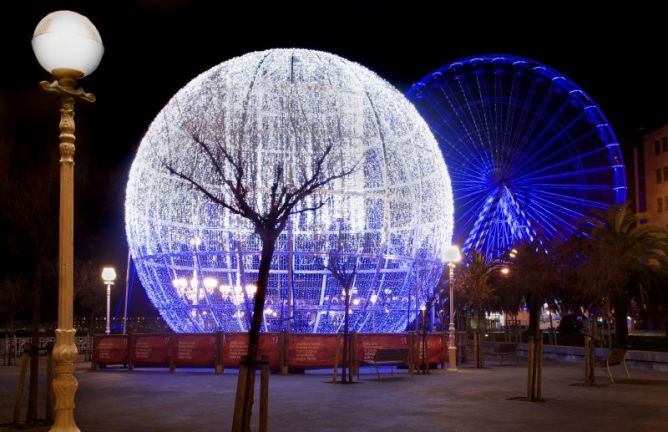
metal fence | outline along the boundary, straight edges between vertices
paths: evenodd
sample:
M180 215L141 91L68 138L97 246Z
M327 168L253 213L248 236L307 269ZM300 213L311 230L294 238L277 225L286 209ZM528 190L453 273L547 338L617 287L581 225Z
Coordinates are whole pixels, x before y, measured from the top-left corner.
M0 339L0 352L1 364L5 366L10 365L15 365L25 349L29 349L32 341L32 337L23 337L5 336ZM86 336L76 336L75 343L80 355L83 355L89 359L92 352L92 337ZM43 336L39 338L39 349L47 348L49 344L55 344L55 336Z

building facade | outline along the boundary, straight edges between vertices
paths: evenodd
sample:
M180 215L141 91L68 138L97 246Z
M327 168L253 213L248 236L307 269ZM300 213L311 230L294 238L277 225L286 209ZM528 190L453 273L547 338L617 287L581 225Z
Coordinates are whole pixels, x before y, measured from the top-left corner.
M640 169L644 171L644 202L640 206L640 211L645 211L648 215L648 222L654 224L668 226L668 125L665 125L660 128L644 135L643 142L643 156L640 163Z

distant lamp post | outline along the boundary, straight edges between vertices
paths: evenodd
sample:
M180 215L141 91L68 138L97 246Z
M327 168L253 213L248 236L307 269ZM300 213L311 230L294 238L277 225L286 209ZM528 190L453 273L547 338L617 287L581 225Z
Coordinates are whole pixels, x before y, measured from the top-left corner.
M459 249L456 245L451 245L445 249L444 259L449 268L449 288L450 316L448 332L449 333L448 342L448 370L453 371L457 371L457 360L456 331L454 317L454 271L456 263L461 262L461 255Z
M75 332L73 325L73 172L75 145L74 103L76 99L94 103L95 97L77 86L76 80L90 74L97 68L104 50L100 36L96 28L86 17L72 11L58 11L49 14L38 23L32 39L32 47L38 61L54 78L53 82L42 81L39 86L46 92L59 96L61 101L60 136L60 183L58 293L58 325L53 353L56 363L56 376L53 382L55 401L55 421L50 431L79 431L74 419L74 400L78 383L74 375L74 362L78 354L74 340Z
M113 285L116 278L116 270L112 267L104 267L102 273L102 278L106 286L106 327L105 334L108 335L111 333L110 328L110 293L111 285Z

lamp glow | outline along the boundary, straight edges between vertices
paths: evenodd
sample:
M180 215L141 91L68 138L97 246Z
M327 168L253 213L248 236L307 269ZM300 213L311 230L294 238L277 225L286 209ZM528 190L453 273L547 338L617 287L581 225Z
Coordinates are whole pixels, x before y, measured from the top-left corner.
M116 279L117 275L116 274L115 268L111 267L104 267L101 274L103 282L112 284Z
M104 52L104 48L99 32L88 18L75 12L64 10L51 13L39 22L34 32L32 43L32 47L37 59L41 66L55 77L60 78L64 76L71 78L78 79L90 74L97 69Z

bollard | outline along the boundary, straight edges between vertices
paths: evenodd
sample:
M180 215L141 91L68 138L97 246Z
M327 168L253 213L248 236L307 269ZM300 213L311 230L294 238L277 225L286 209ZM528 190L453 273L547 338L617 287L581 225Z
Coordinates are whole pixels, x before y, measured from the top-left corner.
M269 359L268 355L263 355L261 359L261 376L260 399L259 426L259 432L267 432L268 414L268 393L269 383L268 385L269 377Z

